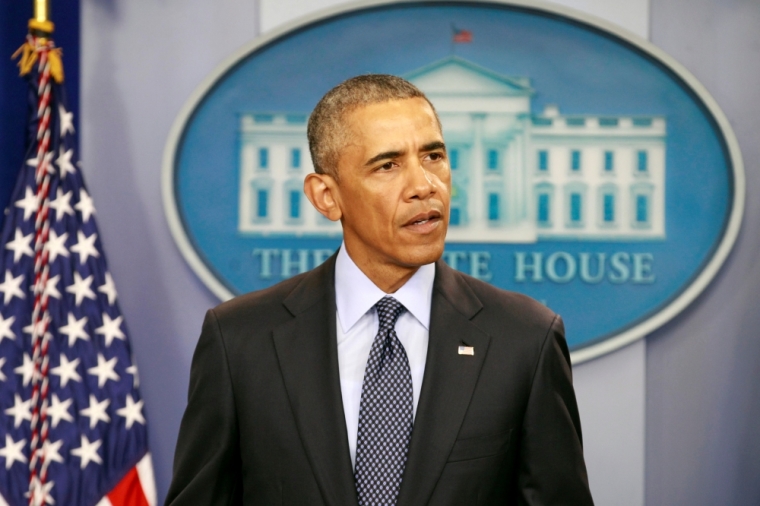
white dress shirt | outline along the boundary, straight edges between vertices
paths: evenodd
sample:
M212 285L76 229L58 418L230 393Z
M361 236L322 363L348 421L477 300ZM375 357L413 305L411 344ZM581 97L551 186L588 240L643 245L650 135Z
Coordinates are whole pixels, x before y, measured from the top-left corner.
M336 260L335 271L335 284L337 315L337 344L341 390L352 464L355 465L356 449L362 386L368 357L379 326L378 317L374 305L387 294L377 287L355 264L342 244ZM416 413L425 367L429 336L429 326L433 283L435 275L435 264L429 264L421 267L401 288L391 295L408 309L398 317L395 329L408 357L412 377L414 414Z

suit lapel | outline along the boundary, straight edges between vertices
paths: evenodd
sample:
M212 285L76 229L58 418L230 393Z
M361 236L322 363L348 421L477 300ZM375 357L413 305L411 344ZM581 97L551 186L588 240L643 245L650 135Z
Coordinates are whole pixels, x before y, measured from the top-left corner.
M470 320L482 308L482 304L462 278L443 262L439 261L436 266L436 277L433 290L429 342L424 376L405 473L398 502L398 506L416 506L426 504L442 472L455 441L466 412L488 349L490 337L475 326ZM474 347L474 355L459 355L458 348L463 345Z
M330 505L356 505L357 501L344 417L340 387L336 337L336 316L334 286L334 273L335 255L321 266L308 274L283 303L294 316L292 320L275 329L273 337L278 359L291 406L306 454L326 503Z

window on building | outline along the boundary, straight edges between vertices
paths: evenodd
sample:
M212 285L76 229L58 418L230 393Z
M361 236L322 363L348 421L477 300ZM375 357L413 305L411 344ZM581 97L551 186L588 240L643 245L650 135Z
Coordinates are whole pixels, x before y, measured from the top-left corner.
M637 153L637 172L648 172L648 155L647 151L643 150L639 150Z
M449 224L452 226L456 226L460 225L461 221L460 209L457 207L452 207L450 210L450 217Z
M262 168L268 168L269 164L269 152L267 148L259 148L259 167Z
M538 196L537 220L539 225L547 226L550 222L551 198L549 193L539 193Z
M602 212L603 210L603 221L607 224L614 223L615 219L615 195L611 193L607 193L603 195Z
M570 222L576 224L582 222L582 194L580 193L574 192L570 194Z
M298 148L293 148L291 151L291 167L294 168L300 168L301 166L301 150Z
M306 123L307 119L308 119L306 115L300 114L290 114L286 115L286 122L290 124L301 124Z
M264 189L259 189L257 192L257 212L256 214L258 218L266 218L268 215L268 191Z
M581 170L581 150L571 150L571 170L576 172Z
M489 170L495 170L499 168L498 163L499 165L499 160L498 151L495 149L489 149L487 153L487 166Z
M271 114L261 113L263 114L254 114L254 121L257 123L272 123L274 118L275 117Z
M455 170L459 168L459 150L457 149L451 149L448 154L449 156L450 169Z
M499 221L499 195L496 193L490 193L488 197L488 217L489 221Z
M538 170L542 172L548 171L549 165L549 154L548 150L538 150Z
M643 225L649 223L649 199L647 195L640 195L635 196L635 216L636 224Z
M614 152L612 151L605 151L604 154L604 168L605 172L612 172L614 169Z
M289 193L289 215L291 219L296 219L300 217L301 192L296 190L291 190Z

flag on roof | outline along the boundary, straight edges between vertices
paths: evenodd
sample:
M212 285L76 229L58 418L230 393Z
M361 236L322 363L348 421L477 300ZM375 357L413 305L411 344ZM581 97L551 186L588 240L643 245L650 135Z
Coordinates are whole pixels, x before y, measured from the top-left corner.
M139 381L112 277L109 271L96 222L96 211L80 172L72 112L67 109L60 54L49 37L39 37L40 31L33 31L20 50L20 68L29 83L29 135L26 162L22 167L0 231L0 432L0 505L133 506L156 505L156 495L143 402L138 389Z
M457 27L452 25L453 39L451 40L455 43L471 43L473 38L471 31L462 29L458 29Z

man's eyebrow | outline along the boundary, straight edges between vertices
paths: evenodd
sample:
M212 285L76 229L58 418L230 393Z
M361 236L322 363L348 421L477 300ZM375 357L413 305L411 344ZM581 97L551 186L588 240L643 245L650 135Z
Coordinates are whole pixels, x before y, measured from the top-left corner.
M390 151L384 152L379 154L368 160L365 164L365 166L371 165L381 160L387 159L391 159L396 158L403 155L405 153L402 151Z
M445 143L441 141L435 141L422 146L421 151L425 152L430 151L432 151L441 149L445 151L446 149Z

